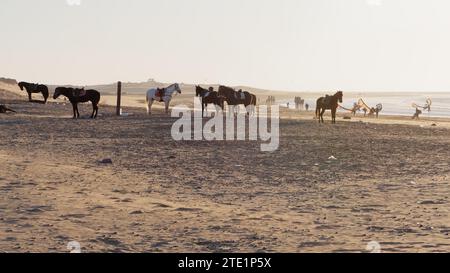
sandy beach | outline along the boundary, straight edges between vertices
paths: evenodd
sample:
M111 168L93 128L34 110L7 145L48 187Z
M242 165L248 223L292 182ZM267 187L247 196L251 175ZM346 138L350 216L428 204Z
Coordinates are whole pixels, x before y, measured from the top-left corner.
M17 114L0 115L0 241L0 252L67 252L67 244L72 241L80 242L82 252L365 252L367 244L372 241L379 242L383 252L450 252L450 215L449 120L437 119L414 121L404 117L383 117L377 120L358 117L348 122L339 116L337 125L325 124L320 126L313 118L313 114L283 110L280 125L281 139L279 151L271 153L260 152L260 142L240 141L187 141L175 142L169 132L175 119L165 116L160 109L151 117L146 116L144 108L124 107L124 111L134 115L116 118L113 107L102 105L98 120L71 120L71 106L52 102L46 105L29 103L19 94L1 91L1 102L16 110ZM91 105L84 105L79 109L85 117L91 112ZM101 159L112 159L112 164L100 164ZM175 98L175 105L191 97Z

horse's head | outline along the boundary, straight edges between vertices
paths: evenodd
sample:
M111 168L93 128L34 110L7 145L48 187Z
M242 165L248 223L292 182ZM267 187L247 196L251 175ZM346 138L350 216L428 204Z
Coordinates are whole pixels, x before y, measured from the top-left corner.
M174 87L175 87L175 91L179 93L180 95L182 92L180 86L177 82Z
M62 93L61 92L62 89L59 87L55 89L55 92L53 98L54 99L56 100L59 96L61 96Z
M196 97L197 97L201 96L202 88L200 86L196 86Z
M342 102L343 104L343 92L342 91L338 91L336 94L336 96L341 104Z
M24 86L24 82L19 82L18 85L23 92Z

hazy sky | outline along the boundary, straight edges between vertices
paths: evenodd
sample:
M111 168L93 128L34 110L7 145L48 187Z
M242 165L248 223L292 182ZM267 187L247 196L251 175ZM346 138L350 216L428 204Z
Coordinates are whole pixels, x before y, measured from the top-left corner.
M0 75L40 83L77 84L108 83L118 81L142 81L152 78L166 82L241 84L280 90L300 90L393 91L450 91L450 1L446 0L38 0L0 0Z

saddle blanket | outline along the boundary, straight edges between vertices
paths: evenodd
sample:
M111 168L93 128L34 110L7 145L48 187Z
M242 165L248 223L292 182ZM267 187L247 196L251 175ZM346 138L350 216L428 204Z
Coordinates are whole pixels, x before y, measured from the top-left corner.
M32 90L29 91L38 91L39 85L40 84L32 84L28 87Z
M235 98L237 99L244 100L246 99L245 94L244 92L239 92L235 94Z
M326 105L327 105L331 104L332 100L333 97L328 95L324 98L323 104L324 103Z
M164 89L160 89L158 88L155 93L156 98L157 97L161 97L161 98L165 95L165 91Z
M73 90L73 95L76 97L84 97L86 94L86 90L82 89L81 90L79 89L77 90Z

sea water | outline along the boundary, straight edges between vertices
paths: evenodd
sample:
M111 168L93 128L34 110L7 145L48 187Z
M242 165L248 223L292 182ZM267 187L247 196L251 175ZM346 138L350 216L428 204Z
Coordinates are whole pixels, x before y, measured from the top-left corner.
M344 94L344 98L342 106L348 109L352 109L354 104L358 102L361 98L370 107L376 107L376 105L380 103L383 105L383 109L380 115L390 115L413 116L416 110L412 105L426 106L428 98L432 100L431 111L423 110L423 116L436 117L450 117L450 92L448 93L421 93L376 93ZM304 93L305 101L310 107L310 111L314 111L316 106L316 98ZM289 100L279 101L279 104L286 107L289 102L289 108L294 109L295 105L294 100ZM342 109L338 112L345 113L346 111Z

